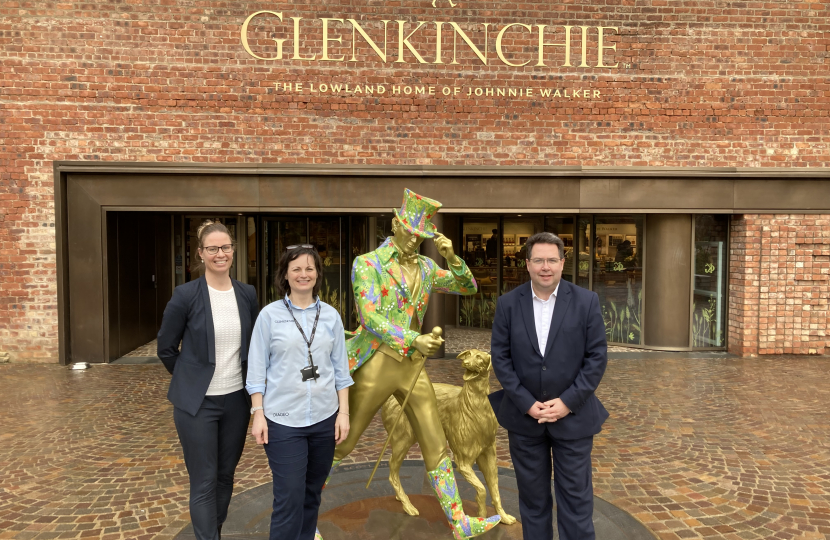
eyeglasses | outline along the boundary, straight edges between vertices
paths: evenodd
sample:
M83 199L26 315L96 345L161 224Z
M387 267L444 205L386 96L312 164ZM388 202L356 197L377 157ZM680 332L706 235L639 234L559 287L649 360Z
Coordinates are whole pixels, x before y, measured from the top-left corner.
M295 245L291 245L286 247L286 250L291 250L295 249L300 248L314 249L314 246L310 244L299 244Z
M536 266L542 266L546 263L551 266L553 266L565 259L559 258L550 258L546 259L540 258L529 259L531 263Z
M227 244L222 246L207 246L202 249L210 255L216 255L221 248L223 253L228 254L232 253L234 250L234 246L231 244Z

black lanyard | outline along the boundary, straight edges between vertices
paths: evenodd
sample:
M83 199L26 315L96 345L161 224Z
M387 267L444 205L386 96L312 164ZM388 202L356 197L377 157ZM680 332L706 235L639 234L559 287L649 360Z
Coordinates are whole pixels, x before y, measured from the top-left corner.
M314 366L311 350L311 346L315 336L316 330L320 315L321 309L319 300L318 298L317 304L315 320L314 322L310 340L306 338L306 336L301 326L294 315L292 310L284 296L283 301L285 306L288 310L308 347L308 361L310 366Z

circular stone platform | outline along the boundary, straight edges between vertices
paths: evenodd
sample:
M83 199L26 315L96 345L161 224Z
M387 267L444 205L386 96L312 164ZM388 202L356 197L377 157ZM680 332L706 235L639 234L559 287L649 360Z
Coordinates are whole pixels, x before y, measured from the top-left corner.
M318 526L325 540L418 540L451 539L452 535L443 513L428 483L422 461L406 461L402 467L400 476L403 487L420 514L417 518L405 514L388 481L388 463L382 462L368 491L365 486L374 464L366 463L340 466L323 493ZM222 535L224 539L268 539L272 499L272 485L266 484L233 497ZM598 498L594 498L594 519L597 540L654 540L655 536L629 514ZM479 537L483 540L509 540L522 538L516 481L512 469L499 469L499 487L505 510L519 520L513 525L500 525ZM456 474L467 514L477 515L474 489ZM196 540L190 525L176 536L177 540ZM554 538L558 538L555 529L555 511L554 507ZM493 508L488 506L490 515L494 514Z

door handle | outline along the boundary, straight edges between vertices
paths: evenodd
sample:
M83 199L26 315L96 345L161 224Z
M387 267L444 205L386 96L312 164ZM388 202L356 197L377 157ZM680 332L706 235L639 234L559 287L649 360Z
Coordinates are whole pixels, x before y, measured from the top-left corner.
M151 275L151 280L153 284L154 289L157 289L156 275Z

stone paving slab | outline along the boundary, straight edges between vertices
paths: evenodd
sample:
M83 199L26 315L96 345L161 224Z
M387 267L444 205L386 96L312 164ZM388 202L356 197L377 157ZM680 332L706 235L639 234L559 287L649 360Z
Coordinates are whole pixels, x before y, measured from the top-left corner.
M830 362L826 358L791 357L687 359L652 352L639 359L612 360L598 394L612 415L594 444L595 495L628 512L663 539L700 538L750 539L830 538L830 428L827 404L830 400ZM188 524L187 502L188 482L166 395L169 376L161 365L108 365L77 372L55 365L0 364L0 539L69 538L172 538ZM237 472L236 493L271 482L264 451L249 440ZM386 435L377 417L347 462L373 462ZM433 381L461 384L463 371L456 360L431 360L426 369ZM499 467L511 468L505 431L499 430L497 445ZM406 459L421 459L416 444Z

